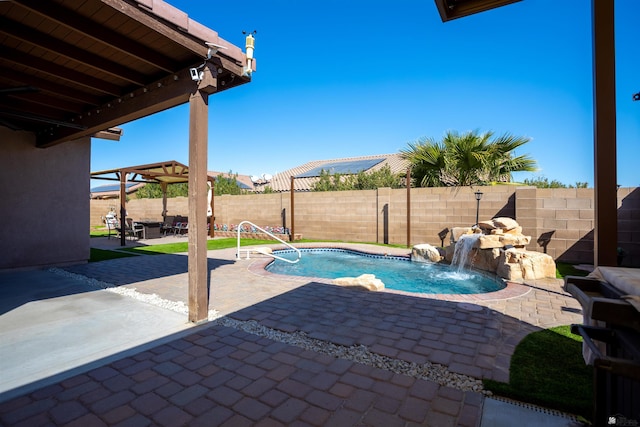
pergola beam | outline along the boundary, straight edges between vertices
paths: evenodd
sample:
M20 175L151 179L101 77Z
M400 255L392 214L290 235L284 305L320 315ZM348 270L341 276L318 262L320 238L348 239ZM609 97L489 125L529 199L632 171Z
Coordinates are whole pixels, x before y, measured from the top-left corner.
M190 93L195 89L196 85L190 78L188 69L184 69L174 75L163 78L143 88L137 89L121 97L116 101L112 101L102 105L94 110L86 112L73 119L75 124L82 125L86 130L78 131L56 129L52 134L38 136L37 145L42 148L54 145L59 143L89 135L109 127L117 126L135 119L153 114L183 103L187 101Z

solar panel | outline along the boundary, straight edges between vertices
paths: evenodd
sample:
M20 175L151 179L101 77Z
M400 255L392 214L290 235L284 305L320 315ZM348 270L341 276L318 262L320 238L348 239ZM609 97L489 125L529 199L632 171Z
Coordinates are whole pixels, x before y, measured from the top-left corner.
M104 185L92 188L89 190L93 193L102 192L120 191L120 184L107 184L109 185ZM127 183L126 186L127 189L137 184L138 183Z
M386 159L384 158L380 158L376 159L372 159L326 163L296 176L296 178L301 178L318 177L323 170L330 174L334 174L338 173L343 174L356 174L360 172L365 171L382 162Z

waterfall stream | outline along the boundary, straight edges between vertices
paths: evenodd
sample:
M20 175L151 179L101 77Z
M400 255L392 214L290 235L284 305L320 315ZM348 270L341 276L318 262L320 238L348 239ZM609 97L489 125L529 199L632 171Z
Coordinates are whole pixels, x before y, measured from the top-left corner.
M453 258L451 264L452 268L457 269L457 273L462 273L467 267L469 259L469 254L481 235L482 234L466 234L461 236L457 242L456 241Z

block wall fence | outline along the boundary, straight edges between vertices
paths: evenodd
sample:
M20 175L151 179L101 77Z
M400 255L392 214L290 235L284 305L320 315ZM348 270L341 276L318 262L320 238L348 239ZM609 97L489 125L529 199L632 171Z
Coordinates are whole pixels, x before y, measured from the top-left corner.
M531 187L492 186L475 188L412 188L410 195L410 237L408 242L407 223L407 190L383 188L374 190L327 192L303 192L294 194L294 224L291 223L291 193L216 196L214 214L216 223L229 225L248 220L260 226L286 226L304 238L411 245L425 243L439 246L443 243L440 236L444 236L444 245L448 245L450 233L445 233L448 228L475 225L477 202L473 193L478 189L484 193L479 205L479 220L485 220L501 216L514 218L523 228L523 234L532 237L528 249L547 253L557 260L566 262L593 263L594 189L539 189ZM618 246L624 250L623 266L640 266L640 188L619 188L618 193ZM162 220L162 199L133 199L127 202L127 215L135 220ZM112 207L119 211L119 200L91 200L91 225L103 224L101 217ZM168 215L188 215L188 205L186 197L169 198L167 204Z

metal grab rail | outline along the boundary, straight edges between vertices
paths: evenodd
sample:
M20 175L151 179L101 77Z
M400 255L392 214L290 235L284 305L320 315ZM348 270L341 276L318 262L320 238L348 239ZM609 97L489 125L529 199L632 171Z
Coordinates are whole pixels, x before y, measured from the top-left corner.
M243 224L249 224L282 243L292 249L296 251L298 255L297 259L291 260L275 255L271 253L259 252L265 255L267 255L285 262L292 263L297 263L301 258L301 254L300 250L271 233L256 225L249 221L243 221L238 225L237 238L237 249L236 258L237 260L241 259L240 248L240 237L241 229ZM252 249L245 249L247 252L247 258L245 259L250 259L249 255Z

